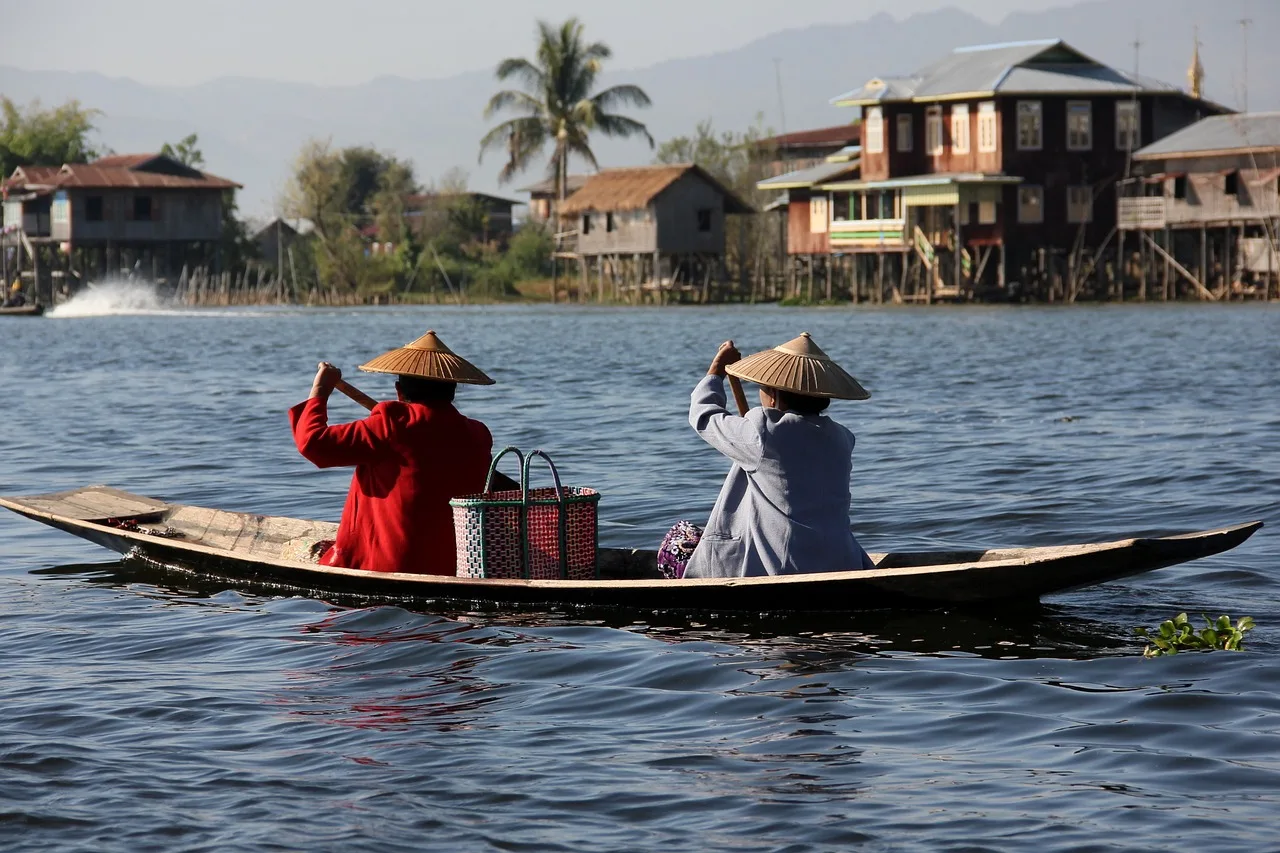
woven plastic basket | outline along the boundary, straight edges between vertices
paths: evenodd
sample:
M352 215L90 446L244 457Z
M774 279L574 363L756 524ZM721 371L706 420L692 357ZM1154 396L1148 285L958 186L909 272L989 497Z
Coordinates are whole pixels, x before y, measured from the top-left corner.
M506 447L493 458L483 494L462 496L452 499L457 556L456 575L462 578L593 579L597 577L596 550L598 538L597 510L600 494L593 489L562 486L555 465L541 449L530 452L527 457L514 447ZM508 453L514 453L521 462L521 491L490 491L499 460ZM529 468L535 456L543 458L552 472L554 487L529 489Z

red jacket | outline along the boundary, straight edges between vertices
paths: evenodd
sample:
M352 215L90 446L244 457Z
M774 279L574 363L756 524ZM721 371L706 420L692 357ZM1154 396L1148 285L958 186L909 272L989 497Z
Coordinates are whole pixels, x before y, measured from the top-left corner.
M326 400L314 397L289 410L295 442L301 454L320 468L356 466L332 553L322 560L325 564L375 571L453 575L456 570L455 539L450 498L482 491L491 457L492 438L485 424L464 417L449 403L380 402L364 420L328 427Z

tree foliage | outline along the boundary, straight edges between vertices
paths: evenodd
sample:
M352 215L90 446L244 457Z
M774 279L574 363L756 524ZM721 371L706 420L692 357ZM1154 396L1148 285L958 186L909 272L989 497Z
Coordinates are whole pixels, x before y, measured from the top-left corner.
M159 154L169 157L193 168L198 168L204 165L205 161L203 154L198 146L198 135L193 132L181 140L175 145L165 142L161 148Z
M625 84L594 91L604 61L613 55L606 43L585 41L583 24L571 17L558 27L540 20L534 59L507 58L498 65L495 76L502 82L517 81L523 88L501 90L491 97L483 113L487 119L501 112L515 112L518 116L499 123L481 139L481 160L488 151L503 151L507 159L499 175L500 182L508 181L542 155L549 142L553 147L547 171L562 187L571 154L580 157L596 169L600 168L588 141L592 132L618 138L643 137L652 148L654 140L644 124L615 111L624 107L648 107L652 101L640 87Z
M743 132L716 132L710 120L699 122L692 135L676 137L661 144L656 153L655 162L667 164L693 163L704 169L741 199L759 210L773 200L768 194L757 189L757 182L771 176L771 167L776 152L768 141L772 134L758 119L756 125ZM768 258L777 255L781 236L767 216L733 216L726 220L726 259L728 266L744 284Z
M99 153L90 142L90 137L95 128L94 121L101 111L83 108L78 101L71 100L59 107L44 109L37 100L22 108L9 98L0 96L0 174L7 176L17 167L27 165L59 166L72 162L83 162L98 157Z
M467 191L467 174L454 169L426 188L419 187L411 163L368 147L334 148L330 142L312 140L300 152L280 203L285 216L309 219L315 226L314 239L305 247L297 246L294 254L307 253L300 265L312 270L322 288L366 294L457 293L495 297L513 294L515 281L545 267L527 238L523 238L519 262L509 262L506 248L490 236L487 208ZM550 259L549 237L545 257Z

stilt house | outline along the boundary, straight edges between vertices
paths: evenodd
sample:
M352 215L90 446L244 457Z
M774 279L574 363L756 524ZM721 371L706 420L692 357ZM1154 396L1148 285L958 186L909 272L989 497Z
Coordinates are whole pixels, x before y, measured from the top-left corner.
M1279 295L1280 259L1277 255L1277 230L1280 226L1280 112L1211 116L1134 153L1134 176L1120 183L1117 213L1124 261L1136 270L1139 298L1174 298L1187 295L1209 300L1251 296L1266 299Z
M1115 234L1115 182L1125 176L1133 152L1224 108L1173 87L1102 64L1057 39L962 48L908 77L877 77L832 101L863 110L860 174L856 179L829 180L814 187L828 193L828 240L831 250L874 254L879 297L888 286L897 298L926 300L1020 293L1040 298L1073 300Z
M606 277L616 296L639 289L697 292L705 299L712 284L723 280L726 216L755 213L755 209L697 165L684 164L612 169L590 176L561 209L562 232L574 232L572 242L560 246L560 257L578 258L584 293L590 279L594 276L601 297L606 289Z

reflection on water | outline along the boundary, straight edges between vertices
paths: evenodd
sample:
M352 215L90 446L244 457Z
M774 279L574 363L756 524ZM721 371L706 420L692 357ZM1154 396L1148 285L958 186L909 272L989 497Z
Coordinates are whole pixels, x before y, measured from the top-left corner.
M1227 840L1268 850L1280 789L1277 553L1272 525L1230 554L1052 598L1036 608L808 615L506 609L299 594L107 560L105 551L16 517L0 516L0 610L5 616L5 719L0 737L0 849L140 850L658 850L1150 849L1157 838L1205 847ZM500 382L460 393L462 410L489 423L499 444L548 448L567 482L600 488L603 544L650 548L674 519L706 516L726 467L684 424L688 390L724 337L755 350L809 331L876 394L867 404L840 404L836 416L856 431L853 524L870 550L934 550L1082 542L1277 517L1280 506L1280 377L1259 365L1280 364L1279 310L1262 306L1117 306L1074 310L710 310L484 309L264 310L97 316L6 325L0 341L0 382L6 391L0 494L31 494L98 482L183 503L336 520L350 474L313 469L295 455L283 412L305 394L319 357L352 371L371 354L435 328ZM1256 618L1246 651L1144 660L1132 631L1184 611ZM386 397L391 385L366 376L364 390ZM360 414L339 401L335 419Z

